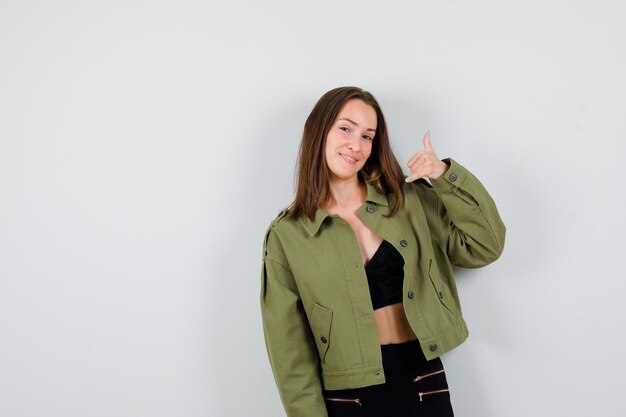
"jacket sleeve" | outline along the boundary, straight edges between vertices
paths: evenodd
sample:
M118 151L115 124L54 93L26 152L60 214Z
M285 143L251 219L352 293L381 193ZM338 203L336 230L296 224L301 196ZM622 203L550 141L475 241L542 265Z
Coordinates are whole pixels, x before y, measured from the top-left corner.
M283 406L288 417L329 417L322 394L322 388L317 351L296 283L275 233L271 233L271 225L264 243L261 277L260 301L265 342L270 364Z
M506 229L499 214L495 203L485 188L477 178L464 167L451 158L446 158L441 160L450 166L441 177L430 181L438 196L439 232L441 239L445 246L447 254L452 264L468 268L478 268L489 264L499 258L504 248Z

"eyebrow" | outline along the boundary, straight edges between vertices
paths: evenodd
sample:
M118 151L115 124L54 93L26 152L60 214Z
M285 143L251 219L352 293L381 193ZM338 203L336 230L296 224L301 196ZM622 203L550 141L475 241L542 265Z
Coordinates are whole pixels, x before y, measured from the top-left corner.
M346 120L351 123L357 126L359 125L355 122L347 118L342 118L338 120ZM375 132L377 130L370 128L369 128L366 130L371 131Z

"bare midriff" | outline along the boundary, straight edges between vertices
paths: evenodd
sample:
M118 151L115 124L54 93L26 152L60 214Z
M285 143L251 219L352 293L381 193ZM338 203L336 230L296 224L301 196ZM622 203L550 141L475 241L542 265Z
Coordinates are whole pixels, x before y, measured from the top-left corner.
M373 310L379 335L380 344L395 344L417 339L417 337L410 326L407 319L402 303L396 303Z

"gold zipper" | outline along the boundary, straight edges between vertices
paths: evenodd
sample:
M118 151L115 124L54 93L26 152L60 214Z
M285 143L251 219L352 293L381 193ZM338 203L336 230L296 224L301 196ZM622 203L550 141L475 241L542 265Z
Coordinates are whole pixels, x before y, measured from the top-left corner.
M358 404L360 407L362 404L359 398L349 399L351 398L340 398L324 397L326 400L339 401L354 402Z
M424 395L429 395L438 393L449 392L449 389L444 389L440 390L425 392L419 392L418 394L420 398L420 402L422 402L422 399Z
M438 374L442 373L445 371L442 369L425 375L418 376L412 380L414 381L412 382L416 382L424 378L432 376Z

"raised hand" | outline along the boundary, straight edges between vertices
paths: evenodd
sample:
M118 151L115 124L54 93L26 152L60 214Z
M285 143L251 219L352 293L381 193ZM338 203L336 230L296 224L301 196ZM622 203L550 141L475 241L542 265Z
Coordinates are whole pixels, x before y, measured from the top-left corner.
M407 182L412 182L419 178L426 177L433 179L438 178L446 172L449 167L446 163L440 160L436 154L430 142L430 131L427 131L424 136L423 140L424 146L424 150L419 151L408 161L407 165L410 169L412 174L404 180Z

